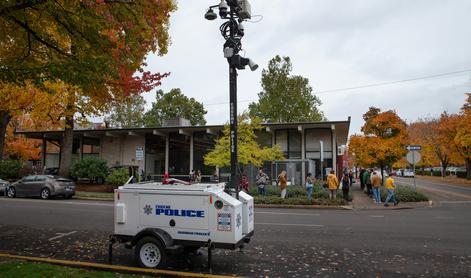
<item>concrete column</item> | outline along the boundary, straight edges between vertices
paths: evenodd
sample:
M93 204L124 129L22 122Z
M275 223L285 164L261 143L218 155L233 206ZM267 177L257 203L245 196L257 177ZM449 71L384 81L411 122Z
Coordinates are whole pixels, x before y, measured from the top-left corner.
M82 160L83 158L83 136L84 138L83 134L82 134L79 140L79 159ZM100 149L100 158L101 156L101 147Z
M304 129L302 129L300 130L301 134L301 150L302 168L302 181L304 181L304 179L306 176L306 169L305 158L306 160L305 151L305 134Z
M332 136L332 157L333 167L332 167L335 172L336 176L338 174L337 167L337 145L336 134L335 125L332 124L331 126Z
M190 171L195 170L195 171L197 170L193 168L194 166L194 137L193 133L191 133L190 140L190 161L189 165Z
M45 137L43 137L42 142L42 164L43 172L46 168L46 161L47 145L47 141Z
M167 134L165 138L166 138L165 145L165 172L167 172L168 174L169 168L169 135Z

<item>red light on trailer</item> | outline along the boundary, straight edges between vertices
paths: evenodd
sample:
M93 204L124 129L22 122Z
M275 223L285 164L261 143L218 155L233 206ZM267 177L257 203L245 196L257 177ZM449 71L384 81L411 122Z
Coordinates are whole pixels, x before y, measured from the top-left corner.
M212 204L212 195L210 195L210 204Z

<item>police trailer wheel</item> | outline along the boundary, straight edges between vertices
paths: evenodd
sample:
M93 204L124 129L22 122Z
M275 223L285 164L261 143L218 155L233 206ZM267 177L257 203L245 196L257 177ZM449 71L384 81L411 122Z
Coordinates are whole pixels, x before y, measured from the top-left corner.
M9 198L13 198L17 195L16 194L15 188L11 187L8 187L7 192L6 196L7 195Z
M165 251L161 243L156 239L152 237L145 237L140 240L136 246L135 252L135 256L137 259L140 266L149 268L153 268L163 266L165 263L166 256Z
M50 190L48 188L44 188L41 190L40 197L43 199L48 199L50 195Z

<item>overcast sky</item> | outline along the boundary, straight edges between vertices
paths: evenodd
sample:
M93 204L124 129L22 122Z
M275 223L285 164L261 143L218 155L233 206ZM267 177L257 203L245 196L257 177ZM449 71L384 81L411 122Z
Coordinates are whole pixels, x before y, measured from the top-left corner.
M243 46L247 57L251 58L260 65L260 69L252 73L249 69L239 72L238 85L239 113L248 108L249 100L255 101L260 90L261 68L266 68L269 60L277 54L291 57L293 65L293 74L308 77L315 93L329 90L380 83L466 70L470 71L435 78L353 90L318 93L323 104L320 108L330 121L347 120L348 116L352 116L350 134L358 133L363 122L361 117L372 105L384 110L393 109L408 122L424 117L436 116L445 110L451 113L458 112L465 99L465 92L471 92L471 0L438 1L378 0L335 1L331 0L251 0L252 14L264 16L260 22L246 24L246 34L243 40ZM224 124L229 118L228 66L222 52L223 39L218 31L222 20L208 21L203 18L206 8L220 0L179 0L178 11L171 16L170 34L172 41L168 54L162 57L150 55L148 59L149 69L156 72L171 72L170 77L164 79L161 89L168 91L172 88L181 88L183 93L202 102L208 111L206 117L208 124ZM146 93L147 106L155 99L155 93Z

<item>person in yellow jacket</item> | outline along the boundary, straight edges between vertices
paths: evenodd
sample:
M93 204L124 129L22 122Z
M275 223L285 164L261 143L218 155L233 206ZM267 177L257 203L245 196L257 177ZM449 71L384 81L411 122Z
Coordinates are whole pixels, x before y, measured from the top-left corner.
M400 202L397 200L396 199L394 193L396 187L394 181L394 180L390 175L386 181L386 186L387 192L388 194L384 204L385 208L386 207L390 206L388 204L391 199L394 203L394 207L395 206Z
M335 173L332 169L327 177L327 182L329 190L329 198L331 199L335 199L336 197L336 193L339 186L339 182L335 174L333 173Z

